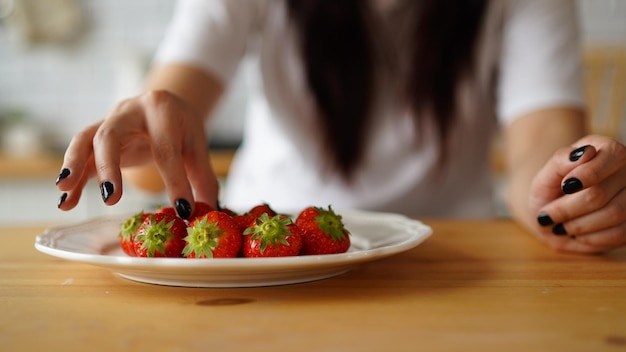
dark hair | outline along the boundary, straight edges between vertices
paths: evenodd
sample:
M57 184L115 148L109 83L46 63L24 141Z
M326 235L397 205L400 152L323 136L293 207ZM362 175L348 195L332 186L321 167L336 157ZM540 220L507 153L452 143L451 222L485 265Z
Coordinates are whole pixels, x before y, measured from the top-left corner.
M357 0L328 1L324 0L287 0L289 15L299 35L302 56L305 63L305 76L316 103L324 138L324 151L345 178L349 179L362 158L367 135L374 92L376 55L368 22L370 14L369 1ZM439 0L410 0L406 4L414 19L408 32L413 37L410 61L410 76L403 90L406 103L414 113L417 126L422 126L424 116L433 116L444 160L447 150L447 138L455 119L456 111L456 89L458 81L471 71L477 39L486 7L486 0L443 1Z

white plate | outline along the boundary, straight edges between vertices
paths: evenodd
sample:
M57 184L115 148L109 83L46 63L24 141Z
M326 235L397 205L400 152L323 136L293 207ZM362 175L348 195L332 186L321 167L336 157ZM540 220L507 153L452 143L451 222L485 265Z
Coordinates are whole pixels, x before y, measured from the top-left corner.
M291 284L323 279L343 274L358 264L373 261L405 251L417 246L432 234L431 228L420 222L398 214L371 212L342 212L345 227L351 232L351 246L348 252L340 254L275 258L190 259L182 258L139 258L126 256L119 246L117 235L124 217L113 217L96 219L69 226L48 229L36 238L35 248L44 253L62 258L108 268L120 276L132 280L146 283L175 286L200 287L247 287Z

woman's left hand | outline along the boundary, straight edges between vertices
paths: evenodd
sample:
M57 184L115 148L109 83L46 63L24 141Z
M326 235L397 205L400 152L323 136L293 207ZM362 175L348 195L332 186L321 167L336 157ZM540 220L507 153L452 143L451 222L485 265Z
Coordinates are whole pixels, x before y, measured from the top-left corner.
M610 138L591 134L579 140L573 146L559 149L535 177L530 189L530 211L537 216L536 235L550 246L556 249L575 252L592 253L605 252L626 245L626 146Z

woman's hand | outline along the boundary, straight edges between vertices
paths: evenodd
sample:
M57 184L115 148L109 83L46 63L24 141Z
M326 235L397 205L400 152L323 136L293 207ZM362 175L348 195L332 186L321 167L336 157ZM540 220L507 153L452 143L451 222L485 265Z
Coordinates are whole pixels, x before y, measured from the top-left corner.
M579 140L571 147L559 149L535 177L530 189L530 211L537 216L536 235L552 247L561 250L589 253L605 252L626 245L626 146L610 138L594 135L590 135Z
M167 189L169 198L181 217L186 218L192 213L194 200L202 201L215 206L218 192L218 182L209 162L203 115L191 105L176 95L164 90L154 90L122 102L103 120L85 129L73 138L65 154L62 170L57 181L57 188L64 192L59 200L58 207L63 210L69 210L76 206L86 183L92 177L97 176L103 200L108 205L116 204L122 196L122 179L121 168L142 165L153 161L157 167Z

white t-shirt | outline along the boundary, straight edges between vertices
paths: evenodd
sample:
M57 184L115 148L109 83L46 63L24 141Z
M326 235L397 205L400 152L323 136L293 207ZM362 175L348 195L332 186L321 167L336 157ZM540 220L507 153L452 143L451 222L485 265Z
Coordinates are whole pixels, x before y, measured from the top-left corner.
M186 63L206 70L227 84L245 57L252 57L256 67L242 144L232 165L226 187L222 192L222 204L236 210L244 210L260 202L267 202L275 208L292 210L311 205L395 212L418 216L485 217L495 216L489 160L491 138L498 123L505 124L534 110L555 106L583 106L577 20L575 2L564 0L520 0L496 1L490 5L482 35L477 80L462 87L462 110L472 112L461 116L452 132L449 159L444 170L436 167L440 151L431 131L424 131L425 140L416 147L413 122L406 110L380 97L372 127L375 131L367 147L364 160L352 184L347 184L337 175L322 173L325 164L320 159L320 144L313 115L312 98L307 88L294 32L290 29L284 1L267 0L247 1L235 0L180 0L169 29L156 56L156 62ZM484 92L497 71L496 102Z

